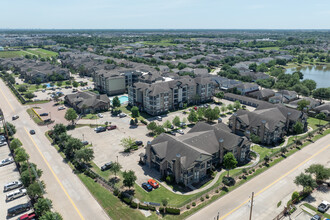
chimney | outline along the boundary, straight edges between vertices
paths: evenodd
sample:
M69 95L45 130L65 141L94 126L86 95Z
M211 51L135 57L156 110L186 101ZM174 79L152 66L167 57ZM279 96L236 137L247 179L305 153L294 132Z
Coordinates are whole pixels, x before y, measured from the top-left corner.
M146 155L147 157L146 162L150 169L151 167L151 143L152 142L148 141L146 147Z
M176 183L179 183L180 182L181 166L181 156L180 154L176 154L176 158L174 164L174 174Z
M237 119L237 115L236 111L233 115L233 121L232 130L234 134L236 131L236 125Z
M222 163L224 154L224 148L223 143L224 141L221 137L219 140L219 162Z
M261 123L262 123L261 126L261 136L260 134L261 139L261 143L265 143L264 142L265 128L266 120L262 120Z

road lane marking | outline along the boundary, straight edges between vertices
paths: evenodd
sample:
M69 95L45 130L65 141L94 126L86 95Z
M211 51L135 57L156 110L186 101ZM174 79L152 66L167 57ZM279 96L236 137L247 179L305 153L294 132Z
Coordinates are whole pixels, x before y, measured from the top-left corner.
M12 110L13 112L14 110L14 109L7 98L3 92L1 88L0 87L0 91L5 99Z
M325 147L321 149L317 152L308 158L306 159L295 167L286 173L284 174L276 180L267 186L263 188L263 189L256 193L254 197L258 196L260 194L276 183L282 179L287 176L295 170L306 163L306 162L310 160L325 150L330 146L330 144ZM220 217L220 220L223 219L224 219L237 210L244 205L250 201L250 199L248 199L242 203L227 213L223 216Z
M84 218L73 201L67 192L63 185L60 181L55 173L46 159L42 153L34 140L25 127L24 128L25 130L28 135L32 141L39 153L50 170L57 181L64 192L75 209L82 220L84 220Z

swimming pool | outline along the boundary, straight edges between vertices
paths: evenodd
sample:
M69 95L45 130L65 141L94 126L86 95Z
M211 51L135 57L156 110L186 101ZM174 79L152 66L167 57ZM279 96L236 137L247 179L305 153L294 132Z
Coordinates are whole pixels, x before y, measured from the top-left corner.
M120 96L119 99L121 104L128 102L128 96Z
M45 88L49 88L54 87L49 83L44 84L48 87Z

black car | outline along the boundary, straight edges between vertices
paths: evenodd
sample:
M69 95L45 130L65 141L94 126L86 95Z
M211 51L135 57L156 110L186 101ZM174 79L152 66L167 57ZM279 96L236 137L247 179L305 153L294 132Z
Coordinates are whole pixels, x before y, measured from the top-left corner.
M147 183L143 183L142 186L145 190L150 192L151 190L152 192L153 187L151 185Z
M95 129L96 133L97 133L106 131L106 127L98 127L97 129L96 127L96 131Z
M36 133L35 130L30 130L30 134L33 135Z
M174 136L176 136L176 132L174 131L169 131L170 134Z
M84 145L88 145L89 144L88 141L82 141L81 143Z
M105 164L101 167L101 171L103 171L107 170L112 166L112 162L111 161Z
M50 114L46 113L41 113L40 116L48 116Z
M7 214L8 217L14 216L23 212L27 211L31 209L31 205L29 201L28 203L21 204L8 209Z
M315 215L310 219L313 220L321 220L321 217L319 215Z
M141 141L135 141L135 144L138 146L142 145L144 143Z

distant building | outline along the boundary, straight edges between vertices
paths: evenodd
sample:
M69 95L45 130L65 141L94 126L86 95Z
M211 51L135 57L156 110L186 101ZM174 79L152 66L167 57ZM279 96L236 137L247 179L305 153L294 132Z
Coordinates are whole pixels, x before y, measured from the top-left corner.
M0 47L0 51L4 51L4 49L1 45Z

